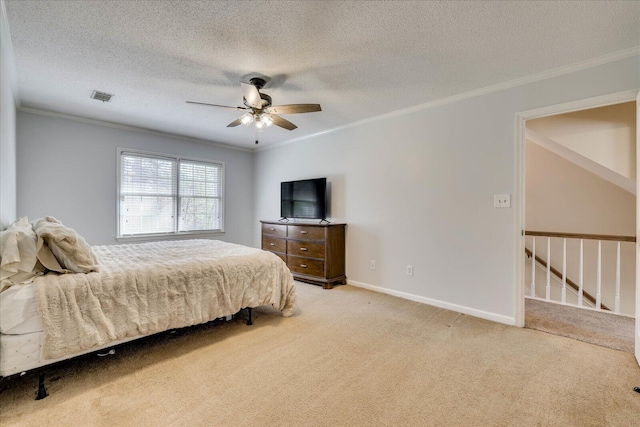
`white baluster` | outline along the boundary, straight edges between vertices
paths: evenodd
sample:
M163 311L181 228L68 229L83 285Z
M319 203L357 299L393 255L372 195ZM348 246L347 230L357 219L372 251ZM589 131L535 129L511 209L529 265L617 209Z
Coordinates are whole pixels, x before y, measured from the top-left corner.
M551 257L551 253L550 236L546 239L548 240L547 245L547 261L546 282L546 300L549 301L550 299L551 281L550 277Z
M583 244L584 242L582 238L580 241L580 248L579 271L579 285L578 300L578 304L581 308L583 304L583 277L584 279L583 270L583 253L584 255Z
M597 270L597 281L596 302L596 310L601 310L601 240L599 240L598 243L598 247Z
M564 238L563 241L563 260L562 281L562 291L561 298L562 304L566 304L566 238Z
M615 299L615 313L620 313L620 242L617 242L617 247L616 270L616 278Z
M535 299L536 293L535 295L535 290L536 268L536 238L537 237L533 236L532 251L532 272L531 277L531 297Z

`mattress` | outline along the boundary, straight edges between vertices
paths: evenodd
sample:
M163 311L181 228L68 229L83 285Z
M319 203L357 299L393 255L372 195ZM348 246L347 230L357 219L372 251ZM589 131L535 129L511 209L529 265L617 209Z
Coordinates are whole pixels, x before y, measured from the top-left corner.
M13 286L0 294L0 334L27 334L35 332L41 332L43 328L38 314L35 296L35 287L33 283Z
M41 363L40 358L43 332L35 332L21 335L0 335L0 353L2 356L0 359L0 376L6 376L44 365L45 363Z
M44 335L43 331L39 331L20 335L10 335L0 334L0 353L2 356L0 359L0 377L4 377L26 371L85 354L97 351L101 349L113 347L120 344L138 339L143 337L132 337L119 340L112 342L107 345L78 353L55 359L44 359L42 356L42 347Z

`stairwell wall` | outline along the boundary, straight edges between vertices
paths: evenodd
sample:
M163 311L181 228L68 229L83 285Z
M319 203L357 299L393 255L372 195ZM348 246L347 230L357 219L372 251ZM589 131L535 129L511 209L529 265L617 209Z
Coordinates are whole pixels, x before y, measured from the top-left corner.
M532 130L602 165L635 182L636 176L636 108L635 101L544 117L527 121L527 128Z
M635 199L634 195L532 142L528 141L526 147L526 199L525 226L527 230L591 234L623 235L635 236ZM631 243L621 243L621 312L631 316L635 315L635 246ZM602 242L602 302L613 310L615 301L615 287L616 245L612 242ZM595 297L597 285L597 241L584 240L584 288ZM579 278L579 240L567 239L567 277L577 283ZM551 252L551 265L560 271L562 270L562 239L552 239ZM537 237L536 242L537 255L549 261L546 238ZM536 290L543 292L545 280L538 272ZM532 237L527 237L527 248L532 249ZM526 284L532 281L527 277Z

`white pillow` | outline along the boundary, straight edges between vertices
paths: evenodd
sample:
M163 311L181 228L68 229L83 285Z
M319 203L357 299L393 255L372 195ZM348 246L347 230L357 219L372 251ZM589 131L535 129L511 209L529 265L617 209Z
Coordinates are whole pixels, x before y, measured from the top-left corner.
M99 265L97 259L90 245L74 230L65 226L53 217L47 217L35 222L34 227L37 236L43 240L55 257L62 268L69 270L75 273L87 273L95 271L99 271Z
M0 281L3 283L0 286L0 291L15 283L25 283L31 281L36 275L34 271L37 261L37 236L27 218L28 217L19 218L4 231L0 232Z

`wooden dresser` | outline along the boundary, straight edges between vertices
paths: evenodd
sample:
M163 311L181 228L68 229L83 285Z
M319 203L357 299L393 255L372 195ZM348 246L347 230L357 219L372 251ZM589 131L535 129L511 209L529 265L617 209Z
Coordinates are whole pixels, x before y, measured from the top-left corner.
M283 223L276 221L262 221L262 249L273 252L285 261L296 280L322 285L326 289L331 289L334 284L346 284L345 267L345 234L346 224Z

